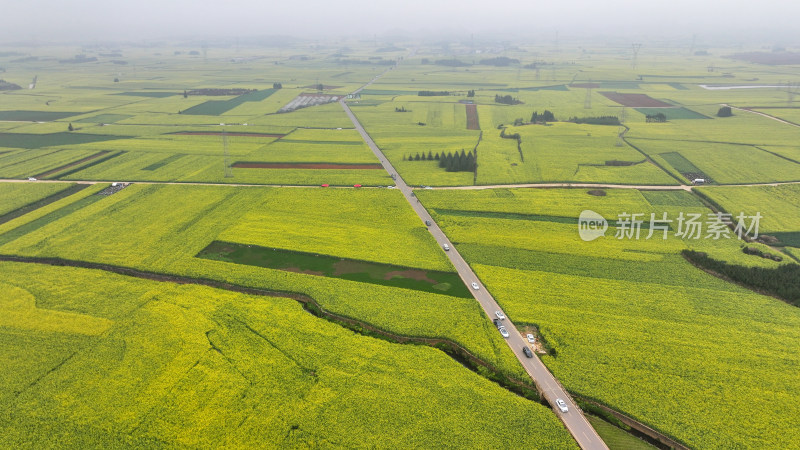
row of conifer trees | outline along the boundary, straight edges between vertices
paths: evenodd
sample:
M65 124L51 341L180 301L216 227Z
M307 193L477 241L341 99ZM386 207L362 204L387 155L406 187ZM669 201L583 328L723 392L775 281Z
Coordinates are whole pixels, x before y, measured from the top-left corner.
M463 148L461 152L434 153L430 151L426 154L425 152L419 153L413 156L410 155L402 157L404 161L438 161L439 167L444 169L449 172L456 172L463 171L474 172L477 166L477 151L467 152Z

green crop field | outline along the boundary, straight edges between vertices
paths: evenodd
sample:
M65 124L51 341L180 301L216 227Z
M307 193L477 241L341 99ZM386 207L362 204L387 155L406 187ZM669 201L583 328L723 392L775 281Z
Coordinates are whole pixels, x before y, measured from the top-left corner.
M631 143L642 150L655 160L672 166L680 172L694 166L709 177L716 183L723 184L746 183L764 183L780 181L800 181L800 163L791 162L753 146L733 144L704 142L686 142L662 140L630 139Z
M605 197L590 196L582 189L565 190L490 191L421 191L418 197L434 211L437 221L517 325L535 324L546 341L558 354L543 359L567 388L630 415L693 446L714 446L708 443L724 442L747 446L769 443L776 446L791 445L797 435L769 433L769 423L787 423L798 413L790 399L800 394L800 386L790 372L798 357L791 344L796 338L800 311L776 299L762 296L710 276L692 266L677 254L683 247L695 248L738 263L774 267L777 263L741 253L738 240L697 240L661 239L660 233L648 240L644 229L640 239L615 239L613 226L604 237L592 242L581 242L577 230L577 214L588 208L610 219L622 212L635 213L666 212L674 219L679 213L709 213L698 199L685 192L640 192L632 190L608 190ZM573 218L573 225L556 220L526 220L451 214L450 209L523 213ZM760 352L741 352L753 342L768 343ZM777 412L768 406L777 398L788 407ZM700 420L680 420L688 414ZM600 365L602 370L585 370Z
M557 123L550 126L533 125L507 128L506 134L519 134L521 138L520 153L513 139L500 139L497 131L486 131L478 149L479 159L478 184L495 184L549 182L604 182L626 184L674 184L674 180L656 166L646 161L645 156L628 146L616 147L618 127Z
M546 353L539 356L567 390L632 418L693 448L795 448L798 435L800 310L788 303L796 279L779 279L800 261L800 127L800 99L791 87L798 65L765 65L731 55L753 51L773 58L793 56L771 42L723 46L703 37L658 41L644 37L637 61L629 41L564 37L555 48L551 38L494 40L478 31L472 36L424 40L380 35L323 40L276 37L120 43L0 45L0 256L27 260L0 264L0 447L344 447L573 448L577 445L552 411L535 401L534 383L462 280L477 275L521 333L536 332ZM758 243L738 239L732 227L713 227L713 209L761 216ZM691 265L689 249L751 275L733 283ZM580 239L578 217L589 209L607 220L605 235L589 242ZM592 421L610 448L641 444L618 427ZM283 107L316 94L340 96L347 106L334 102L279 113ZM397 172L384 169L347 114L348 107ZM474 271L456 275L438 228ZM439 167L438 157L463 152L475 158L475 167ZM697 236L676 236L693 216L703 223ZM748 289L769 277L776 298ZM411 206L425 206L436 223L427 226ZM630 215L642 221L638 236L624 228ZM404 198L398 174L419 199ZM647 122L646 115L664 112L666 123ZM34 258L55 258L62 268L33 262ZM722 105L733 105L732 117L718 117ZM682 186L704 176L711 186ZM600 93L614 90L626 107ZM647 97L675 106L654 109Z
M145 281L86 269L39 267L28 264L3 263L0 278L1 342L0 443L7 448L24 445L103 446L205 446L219 444L235 446L285 445L289 446L342 445L356 447L395 445L436 446L444 434L453 445L468 447L531 445L547 442L549 448L576 448L566 431L546 407L516 396L469 371L439 351L424 347L393 344L355 334L306 312L293 299L257 297L202 287ZM460 413L446 416L429 407L432 402ZM493 420L497 409L507 412L503 421ZM34 357L19 358L20 351Z
M27 226L23 216L0 226L1 253L55 257L138 268L144 270L211 278L249 286L309 294L331 311L359 319L393 332L412 336L445 337L462 345L478 356L495 364L505 373L520 378L525 377L521 368L492 325L483 319L478 305L472 300L449 296L197 258L197 254L215 239L232 242L350 258L424 269L452 271L444 255L397 191L384 190L288 189L132 185L116 194L74 207L60 203L66 214L59 214L60 208ZM420 318L437 316L438 328L430 330ZM370 208L375 202L384 206L386 213ZM363 243L359 246L349 245L355 235Z
M736 187L704 188L700 191L727 211L735 216L741 213L752 216L759 213L762 217L759 223L759 233L776 237L783 243L789 245L800 245L800 207L797 202L800 197L800 185L782 185L778 186Z
M0 217L19 208L30 204L69 188L70 184L60 184L2 183L0 186Z

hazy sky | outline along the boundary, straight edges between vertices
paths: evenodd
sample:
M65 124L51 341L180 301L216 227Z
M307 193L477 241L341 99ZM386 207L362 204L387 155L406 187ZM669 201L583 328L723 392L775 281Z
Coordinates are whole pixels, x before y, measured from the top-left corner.
M401 30L411 35L423 31L436 34L451 31L461 34L471 32L477 35L498 31L518 35L541 35L558 30L562 36L597 32L612 35L632 34L709 35L722 31L730 35L766 35L773 31L784 38L800 41L793 27L800 12L800 3L789 0L731 0L723 1L693 0L517 0L513 1L439 0L220 0L216 1L164 0L3 0L0 16L0 42L61 39L75 41L96 39L127 40L151 40L164 37L197 35L242 37L260 35L328 36L384 34Z

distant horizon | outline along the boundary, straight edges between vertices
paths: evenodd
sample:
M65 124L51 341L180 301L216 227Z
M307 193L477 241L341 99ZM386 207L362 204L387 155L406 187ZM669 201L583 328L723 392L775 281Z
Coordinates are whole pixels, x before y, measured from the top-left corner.
M800 11L800 5L788 5L778 0L766 0L756 3L734 0L722 5L718 2L681 0L660 4L628 0L608 0L602 3L573 0L541 4L522 3L506 9L474 0L442 0L434 2L418 0L371 2L363 0L341 0L334 2L307 0L300 9L250 0L233 0L221 6L184 0L161 2L142 0L135 4L94 0L80 0L68 3L51 0L34 0L23 3L19 0L12 0L0 17L0 44L46 43L135 42L190 39L222 40L233 39L247 40L269 36L280 36L310 40L352 37L386 39L464 39L469 38L547 41L593 38L635 38L639 40L682 39L689 41L696 35L698 42L765 43L790 47L800 45L794 22Z

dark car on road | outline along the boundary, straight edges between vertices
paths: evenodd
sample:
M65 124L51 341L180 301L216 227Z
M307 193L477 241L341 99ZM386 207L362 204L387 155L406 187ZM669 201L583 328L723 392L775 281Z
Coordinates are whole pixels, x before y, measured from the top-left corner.
M531 358L533 357L532 351L527 346L523 346L522 350L526 357Z

